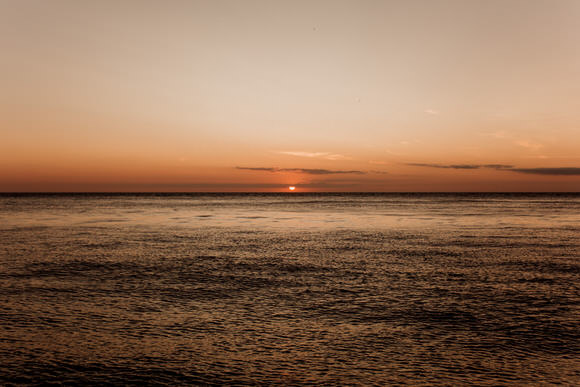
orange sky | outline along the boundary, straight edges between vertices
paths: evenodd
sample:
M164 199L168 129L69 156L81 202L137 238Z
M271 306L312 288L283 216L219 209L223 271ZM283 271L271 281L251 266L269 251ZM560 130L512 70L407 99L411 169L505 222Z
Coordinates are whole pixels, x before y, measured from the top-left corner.
M304 191L580 191L580 0L398 1L158 1L0 0L0 191L287 191L290 184Z

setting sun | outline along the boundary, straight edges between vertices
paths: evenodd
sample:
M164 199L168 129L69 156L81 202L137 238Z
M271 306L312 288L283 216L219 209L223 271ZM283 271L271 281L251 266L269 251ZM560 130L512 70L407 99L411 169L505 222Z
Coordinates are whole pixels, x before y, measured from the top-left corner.
M294 186L290 186L288 187L290 191L293 191L297 188Z

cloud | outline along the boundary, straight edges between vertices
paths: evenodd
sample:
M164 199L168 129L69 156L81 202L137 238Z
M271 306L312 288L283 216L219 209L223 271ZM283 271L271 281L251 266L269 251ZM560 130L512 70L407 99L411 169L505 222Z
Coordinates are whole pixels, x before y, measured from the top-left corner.
M286 169L280 169L280 171L295 172L316 175L341 174L365 174L365 172L356 170L337 170L315 169L292 168L291 168Z
M580 175L580 168L576 167L548 167L526 168L517 168L511 165L499 164L468 164L448 165L421 163L408 163L405 165L414 166L435 168L456 169L465 169L469 170L485 168L500 170L505 171L532 174L543 175L566 176L575 176Z
M465 164L459 165L442 165L438 164L416 163L408 163L407 165L411 166L424 167L436 168L455 169L477 169L481 167L477 165L469 165Z
M536 151L543 147L543 145L542 144L529 141L525 140L518 140L520 141L516 141L515 144L521 147L534 151Z
M283 154L288 155L300 157L306 157L313 158L320 157L328 155L328 153L326 152L313 152L293 151L276 151L275 153Z
M507 138L512 136L510 135L509 135L504 131L495 131L497 132L484 133L480 133L483 135L499 139L502 139Z
M513 166L512 165L498 164L485 164L481 166L484 168L498 169L505 170L509 170L513 168Z
M580 175L580 168L576 167L565 167L543 168L516 168L510 169L510 171L529 174L548 175L569 176Z
M262 167L241 167L237 166L236 169L244 170L259 171L263 171L275 173L282 172L290 172L307 174L314 175L321 175L344 174L366 174L366 172L355 170L337 170L319 169L297 168L284 168Z
M327 152L315 152L293 151L275 151L275 153L293 156L299 157L316 158L322 158L328 160L334 161L339 160L351 160L352 158L344 155L338 154L334 154Z
M340 160L352 160L352 158L344 155L338 154L330 154L322 158L333 161Z
M483 135L491 137L497 139L504 139L510 141L514 145L521 147L534 152L539 150L545 146L542 143L524 138L519 138L515 135L504 131L495 131L497 132L480 133Z
M565 157L557 157L542 155L534 155L530 156L523 156L526 158L539 159L543 159L560 158L567 158Z
M425 113L433 115L438 115L441 113L437 110L433 109L428 109L424 110Z
M261 171L263 171L276 172L280 170L276 168L260 167L239 167L239 166L235 168L237 169L244 170Z
M459 169L470 170L483 168L498 169L510 169L514 167L510 165L498 164L457 164L447 165L424 163L407 163L406 165L412 166L425 167L435 168L450 169Z

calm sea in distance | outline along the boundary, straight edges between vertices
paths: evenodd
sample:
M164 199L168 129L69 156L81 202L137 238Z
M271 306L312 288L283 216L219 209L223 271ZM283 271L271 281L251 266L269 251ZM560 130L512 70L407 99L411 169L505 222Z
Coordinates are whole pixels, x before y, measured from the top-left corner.
M580 384L580 194L352 194L12 195L0 195L0 384L56 384L275 385L497 385Z

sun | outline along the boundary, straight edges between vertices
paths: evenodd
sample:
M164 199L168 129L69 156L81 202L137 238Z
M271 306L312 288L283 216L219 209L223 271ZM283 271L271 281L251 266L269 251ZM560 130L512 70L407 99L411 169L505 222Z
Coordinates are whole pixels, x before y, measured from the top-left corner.
M293 191L297 188L294 186L290 186L287 188L291 191Z

